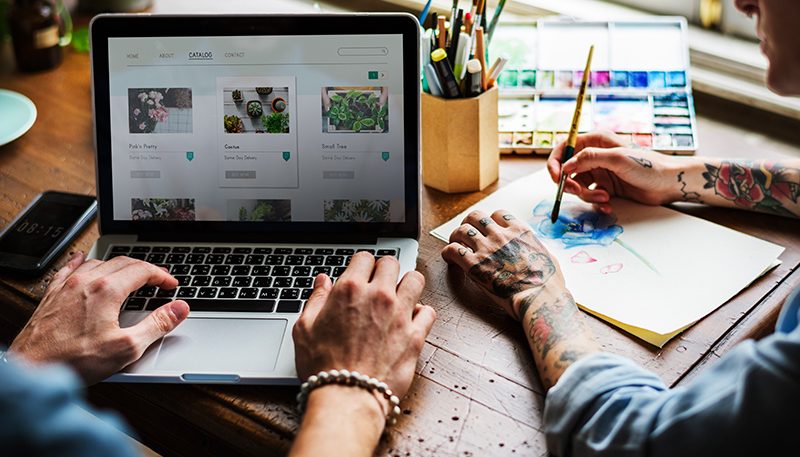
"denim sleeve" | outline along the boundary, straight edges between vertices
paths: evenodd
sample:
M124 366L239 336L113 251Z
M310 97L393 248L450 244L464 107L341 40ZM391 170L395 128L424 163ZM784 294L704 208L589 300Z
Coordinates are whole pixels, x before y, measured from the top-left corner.
M38 368L29 368L10 362L0 362L0 455L26 455L72 457L117 456L124 457L137 455L136 449L122 434L122 421L109 414L90 413L90 408L81 397L81 384L72 371L63 366L53 366Z
M796 437L800 427L800 326L787 333L778 332L758 342L743 342L687 385L668 390L659 377L623 357L601 353L587 357L572 365L547 395L544 414L544 424L548 449L557 456L608 456L785 455L786 449L798 449Z

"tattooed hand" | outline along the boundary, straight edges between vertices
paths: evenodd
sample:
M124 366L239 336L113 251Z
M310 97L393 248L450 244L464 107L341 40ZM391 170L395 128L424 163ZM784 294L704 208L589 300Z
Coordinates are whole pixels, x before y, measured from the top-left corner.
M500 210L489 216L477 211L470 213L459 228L454 231L450 239L451 243L443 249L442 255L449 263L458 265L512 316L522 322L539 373L546 389L555 384L566 368L585 355L598 350L585 326L585 317L579 311L571 295L565 286L563 276L555 259L532 233L530 227L514 218L509 212Z
M472 279L486 290L493 299L515 318L521 319L519 300L522 295L534 294L542 290L545 285L563 289L564 281L555 259L532 233L530 227L516 219L508 211L497 211L490 217L480 212L474 211L467 216L460 227L454 231L450 238L450 243L442 252L444 259L450 263L458 265L467 272Z
M584 200L595 205L603 212L611 212L610 197L623 197L646 204L657 205L668 203L682 197L676 194L675 168L676 159L650 150L630 147L619 137L610 133L595 132L579 135L576 145L576 155L562 165L564 172L576 176L566 179L565 191L575 194ZM554 182L558 182L562 168L561 161L564 144L560 144L554 148L547 162L547 168ZM696 198L696 194L686 198Z

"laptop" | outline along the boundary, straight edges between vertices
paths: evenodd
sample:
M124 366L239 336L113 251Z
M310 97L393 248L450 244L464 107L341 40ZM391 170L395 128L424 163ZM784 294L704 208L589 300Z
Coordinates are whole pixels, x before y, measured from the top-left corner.
M354 253L365 250L379 257L396 256L403 274L415 268L420 230L419 157L420 146L419 23L408 14L233 15L141 15L98 15L91 23L93 105L100 234L89 256L102 260L125 255L166 267L181 283L174 291L145 286L131 294L122 305L119 324L131 327L159 306L179 297L190 305L191 315L174 332L151 346L140 360L111 377L108 381L184 383L297 384L291 330L312 290L314 277L321 272L339 278Z

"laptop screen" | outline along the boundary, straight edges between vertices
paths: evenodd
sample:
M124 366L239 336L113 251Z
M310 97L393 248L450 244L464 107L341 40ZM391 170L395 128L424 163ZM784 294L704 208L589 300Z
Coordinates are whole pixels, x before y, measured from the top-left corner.
M405 129L417 127L404 125L403 34L328 35L109 37L107 46L110 119L111 184L114 221L173 221L406 223Z

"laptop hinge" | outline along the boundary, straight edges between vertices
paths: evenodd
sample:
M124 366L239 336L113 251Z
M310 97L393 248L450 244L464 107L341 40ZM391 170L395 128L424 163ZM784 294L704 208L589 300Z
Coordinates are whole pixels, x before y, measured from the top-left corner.
M179 232L181 233L142 233L137 237L139 241L160 242L197 242L220 243L280 243L303 244L376 244L378 240L377 234L351 233L267 233L215 233L210 238L208 233Z

